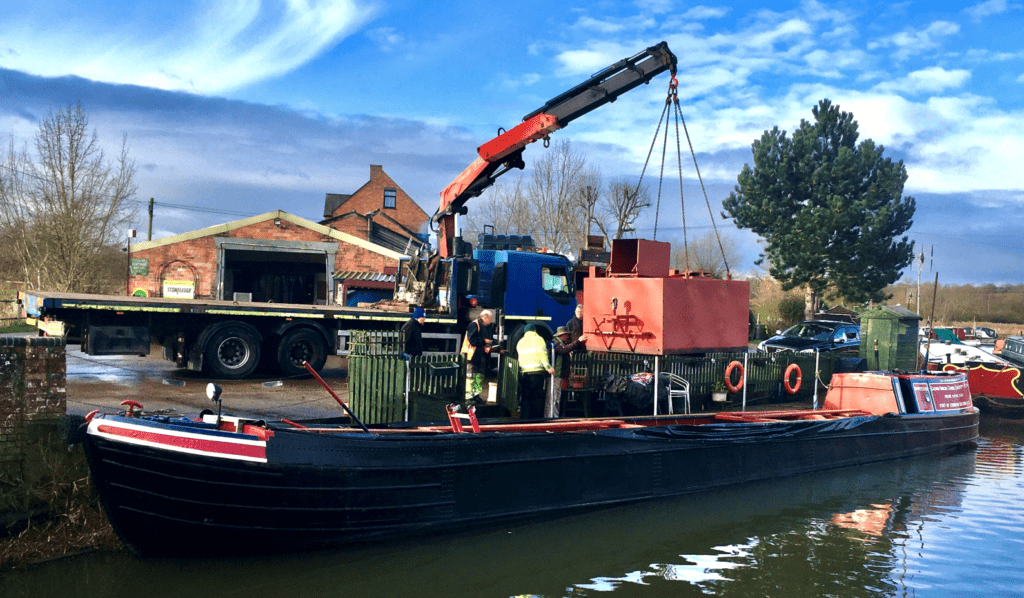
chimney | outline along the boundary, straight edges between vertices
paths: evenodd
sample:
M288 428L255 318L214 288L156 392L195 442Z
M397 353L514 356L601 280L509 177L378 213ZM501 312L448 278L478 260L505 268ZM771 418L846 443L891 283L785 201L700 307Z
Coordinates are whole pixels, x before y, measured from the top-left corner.
M370 179L372 180L383 174L383 169L381 165L372 165L371 163L370 170Z

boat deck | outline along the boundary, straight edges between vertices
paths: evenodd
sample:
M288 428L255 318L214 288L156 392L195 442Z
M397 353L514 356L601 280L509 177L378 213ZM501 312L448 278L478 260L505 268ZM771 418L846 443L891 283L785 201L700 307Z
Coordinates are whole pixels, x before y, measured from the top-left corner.
M444 425L425 425L410 427L402 426L371 428L371 432L380 434L413 433L443 434L467 432L535 433L560 432L582 432L615 429L631 429L664 426L686 425L697 426L715 423L772 423L802 421L821 421L871 415L867 412L856 409L825 410L795 408L791 409L757 410L741 412L721 412L691 415L651 416L632 418L563 419L522 422L478 423L474 426ZM359 427L347 425L308 426L284 420L285 423L307 432L320 433L363 433Z

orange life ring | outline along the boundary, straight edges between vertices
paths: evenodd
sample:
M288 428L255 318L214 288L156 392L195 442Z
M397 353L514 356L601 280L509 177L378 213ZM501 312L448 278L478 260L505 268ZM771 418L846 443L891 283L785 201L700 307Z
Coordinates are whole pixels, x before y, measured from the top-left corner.
M742 364L738 361L732 361L726 368L724 376L725 387L731 392L738 392L743 387L744 381L744 369ZM738 367L740 376L738 384L733 385L731 381L731 373Z
M800 388L802 379L800 367L795 363L791 363L785 371L783 383L785 391L789 394L792 395L796 394ZM791 374L795 371L796 373L796 383L791 385L790 380Z

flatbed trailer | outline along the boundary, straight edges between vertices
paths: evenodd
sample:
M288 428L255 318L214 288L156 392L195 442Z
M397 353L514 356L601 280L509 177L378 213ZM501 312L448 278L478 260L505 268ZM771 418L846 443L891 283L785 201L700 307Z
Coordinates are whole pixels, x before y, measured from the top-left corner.
M260 369L275 369L285 375L300 375L306 372L301 363L307 361L319 370L330 353L345 355L351 350L351 332L360 330L395 332L411 317L408 312L335 305L279 304L203 299L192 300L35 291L19 292L19 301L29 323L36 325L41 334L64 337L81 343L83 352L93 355L147 355L153 342L163 347L164 357L190 369L207 371L217 378L243 378ZM460 323L456 313L429 313L423 339L438 351L455 352L460 336Z

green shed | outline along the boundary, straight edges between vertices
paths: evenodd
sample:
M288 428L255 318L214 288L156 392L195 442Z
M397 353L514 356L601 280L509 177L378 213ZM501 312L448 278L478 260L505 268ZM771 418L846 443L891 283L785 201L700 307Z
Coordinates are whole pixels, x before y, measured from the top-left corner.
M860 357L867 359L867 369L886 371L894 369L914 371L918 368L918 328L920 316L900 306L877 306L867 310L861 314L861 334Z

